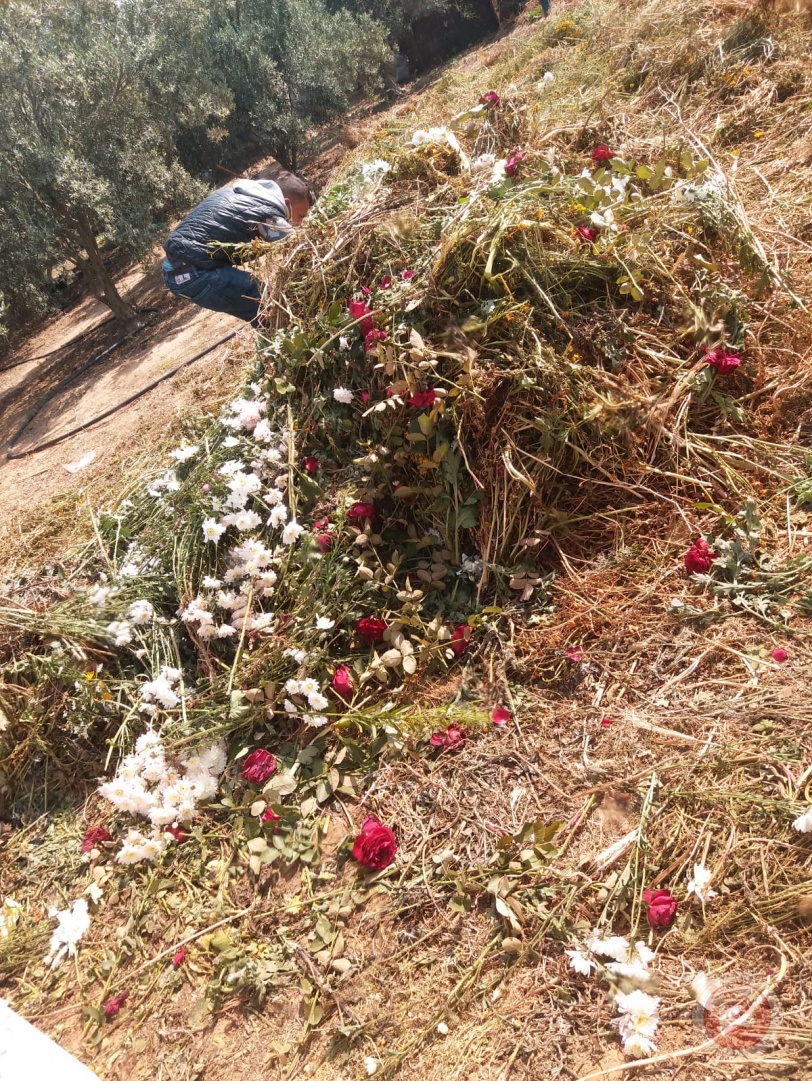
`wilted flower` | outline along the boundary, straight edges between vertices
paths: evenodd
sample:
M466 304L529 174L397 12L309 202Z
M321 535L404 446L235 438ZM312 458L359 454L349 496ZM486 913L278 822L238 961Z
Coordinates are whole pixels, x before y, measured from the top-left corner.
M607 716L602 718L600 722L600 728L608 728L613 724L613 720Z
M384 633L387 629L388 625L383 619L372 617L364 617L358 621L357 628L357 632L359 636L366 645L372 645L383 640Z
M329 528L329 521L326 517L314 522L312 533L320 550L325 553L331 550L335 539L335 534Z
M392 284L392 278L390 275L386 275L382 280L379 287L381 290L385 290L391 288Z
M467 738L465 730L459 725L451 724L447 729L445 733L441 732L434 732L430 738L430 743L432 747L440 748L444 751L456 751L461 750Z
M580 646L573 646L566 649L564 653L565 658L573 664L577 664L582 661L584 656L583 651Z
M334 691L341 697L346 699L352 697L354 691L350 675L350 670L347 666L343 665L337 668L331 680L331 685Z
M490 715L492 721L495 725L500 726L504 725L512 720L512 715L511 711L504 707L499 706L492 709Z
M273 775L277 767L277 762L273 754L266 750L257 747L244 761L241 773L242 780L254 784L263 784Z
M707 903L713 898L717 896L717 892L710 888L709 884L713 874L702 862L694 864L694 870L693 877L687 882L687 892L694 895L695 899L703 904Z
M86 831L81 844L81 853L89 853L101 843L114 840L109 831L102 825L97 827L92 827Z
M570 959L570 966L577 974L588 976L592 969L596 968L596 963L589 958L579 947L563 951Z
M264 824L274 824L282 821L282 817L275 813L271 807L267 807L262 814L259 821Z
M103 1011L106 1018L111 1019L117 1016L128 996L128 991L123 991L115 995L109 997L105 1002L103 1006Z
M174 839L176 843L181 844L185 843L189 838L189 833L179 826L172 824L164 828L164 833L169 835Z
M449 641L449 646L454 653L459 656L465 652L468 646L471 632L471 629L466 623L455 626Z
M312 474L317 472L319 468L319 461L314 457L308 457L304 459L303 465L306 471Z
M710 350L705 349L705 361L707 365L715 368L717 375L724 375L728 374L740 365L741 361L740 355L737 351L728 349L722 345Z
M707 573L711 569L713 561L718 557L706 540L700 537L696 539L685 554L683 562L689 573Z
M615 996L615 1004L621 1015L612 1022L617 1028L626 1052L635 1057L642 1057L656 1051L654 1040L658 1025L657 1015L660 999L639 990L635 990L628 994L618 991Z
M405 269L402 274L402 279L405 281L410 281L415 275L415 271L412 269Z
M423 408L432 406L437 397L436 393L434 389L427 389L429 390L419 391L410 396L406 401L415 408Z
M386 331L374 327L364 334L364 338L366 351L371 351L374 346L377 342L387 341L388 335Z
M356 502L349 507L347 514L347 518L349 522L358 525L367 520L373 521L377 516L374 504L369 502Z
M584 239L591 243L595 241L600 233L600 229L596 226L590 226L580 225L576 227L577 233Z
M365 335L374 329L374 324L373 319L370 314L370 309L366 301L349 300L348 305L349 314L353 320L360 320L359 324L359 328L362 334Z
M509 177L515 177L520 164L524 158L523 150L517 148L510 154L505 162L504 169L505 174Z
M363 821L360 833L355 839L352 849L352 856L361 865L372 870L382 870L391 864L395 858L397 846L392 830L386 826L375 815L369 815Z
M491 107L497 107L500 103L500 98L496 91L491 90L482 95L479 100L479 104Z
M590 156L594 165L598 166L606 163L616 156L605 144L598 144L593 150Z
M798 832L803 833L812 833L812 806L805 813L795 819L792 824L794 829Z
M677 911L678 903L669 890L663 889L653 891L646 889L643 893L643 899L648 907L648 920L651 927L656 928L662 928L670 926L673 921Z

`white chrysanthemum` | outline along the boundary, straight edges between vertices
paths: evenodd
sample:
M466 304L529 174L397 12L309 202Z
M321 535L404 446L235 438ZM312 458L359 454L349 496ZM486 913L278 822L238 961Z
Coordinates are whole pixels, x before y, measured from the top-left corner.
M147 493L154 498L158 498L165 493L170 493L178 491L180 487L180 483L174 471L168 471L161 476L153 480L147 487Z
M147 682L141 685L142 700L146 702L155 702L159 704L165 709L175 708L180 702L180 697L175 691L170 681L165 675L161 674L155 680Z
M606 939L593 938L588 944L591 953L604 957L610 957L617 962L625 962L628 958L629 944L628 940L621 936L612 936Z
M278 528L287 522L289 512L288 508L285 504L281 502L274 506L268 520L268 525L274 528Z
M263 418L255 425L253 432L254 439L260 442L269 443L273 438L273 432L267 419Z
M687 892L694 895L695 900L703 904L707 903L713 898L717 896L717 892L709 887L713 874L702 862L694 864L694 870L693 877L688 880L687 887Z
M290 693L298 693L307 696L320 692L320 686L317 680L312 677L308 677L298 682L298 691L291 690ZM291 684L297 681L289 681Z
M630 993L616 992L615 1005L620 1013L619 1017L613 1019L612 1023L617 1028L624 1045L625 1052L636 1057L642 1057L656 1051L655 1037L658 1025L657 1014L660 1002L659 998L647 994L639 989Z
M350 348L350 343L347 337L343 335L339 337L339 349L342 351L348 351Z
M291 679L287 679L285 686L286 693L290 695L296 695L301 693L302 681Z
M328 699L320 692L316 692L308 695L308 703L311 709L318 711L327 709L329 705Z
M221 580L212 576L204 576L201 584L203 588L210 589L219 589L222 584Z
M792 824L795 830L802 833L812 833L812 806L806 812L794 820Z
M226 531L226 526L220 524L213 518L206 518L202 524L202 529L204 540L210 542L217 544L222 536Z
M302 714L302 720L307 726L317 728L325 726L329 723L328 717L321 715Z
M282 532L282 543L289 546L294 544L299 538L304 531L304 527L299 524L295 519L287 523Z
M333 620L323 616L316 617L316 628L319 630L331 630L335 625L335 620Z
M277 488L270 488L264 495L264 501L273 508L281 504L283 500L283 493Z
M235 472L231 477L228 483L229 490L233 493L238 492L247 496L257 493L262 487L262 483L259 477L254 473Z
M77 945L90 926L91 921L88 909L88 904L86 898L79 898L73 902L72 908L60 911L54 909L49 911L49 915L56 918L58 923L51 936L49 953L45 959L45 963L52 969L57 968L64 956L75 956Z
M153 606L149 600L143 599L138 599L129 606L127 613L127 618L129 622L135 625L143 625L151 622L154 617L155 613Z
M222 446L227 449L231 449L239 446L240 441L237 437L233 436L226 436L222 442Z
M336 387L333 391L333 397L335 401L344 404L351 404L353 400L353 393L350 389L342 387Z
M199 451L199 447L197 446L184 444L170 452L170 456L181 462L187 461L194 457Z
M117 647L122 647L132 642L132 628L129 622L123 620L110 622L105 629L107 633Z
M111 597L117 592L113 587L105 585L99 584L86 595L87 603L95 607L103 607Z
M301 665L306 661L308 656L307 651L295 648L289 648L283 651L283 655L292 658L297 664Z
M592 969L596 968L596 964L585 955L579 947L563 951L570 959L569 963L571 968L577 973L581 975L589 975Z
M283 699L283 707L286 713L293 715L298 715L299 711L297 706L288 698Z

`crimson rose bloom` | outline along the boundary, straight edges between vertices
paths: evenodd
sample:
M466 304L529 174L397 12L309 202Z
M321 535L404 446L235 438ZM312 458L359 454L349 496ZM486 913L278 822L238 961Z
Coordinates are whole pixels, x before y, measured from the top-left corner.
M342 665L337 668L331 680L331 686L336 693L343 698L351 698L353 694L353 688L350 676L350 669L346 666Z
M445 733L441 732L435 732L430 738L430 744L434 747L440 748L444 751L458 751L462 749L466 739L466 732L458 725L451 724L447 729Z
M303 462L305 470L309 473L316 473L319 468L319 461L314 457L306 457Z
M364 502L357 502L350 507L347 513L348 521L354 524L359 525L368 520L372 521L377 517L374 503Z
M189 834L181 827L175 824L164 827L164 833L171 835L178 844L181 844L188 840Z
M378 642L382 641L384 633L387 629L388 625L383 619L372 617L364 617L358 621L357 628L357 632L359 636L366 645L372 645Z
M365 332L365 348L367 352L372 349L376 342L387 340L388 336L386 331L374 327Z
M788 651L780 646L772 651L771 656L777 663L784 663L788 658Z
M663 889L653 891L646 889L643 893L643 899L648 907L648 920L651 927L656 928L665 928L671 925L677 912L678 903L669 890Z
M103 1012L108 1019L114 1018L119 1012L128 996L128 991L123 991L118 994L111 996L106 1000L103 1006Z
M329 552L332 548L335 539L335 535L329 528L329 520L326 518L315 520L312 532L318 546L323 553Z
M266 750L258 748L245 758L241 774L242 780L252 784L263 784L276 772L277 762L273 754Z
M88 853L98 846L102 842L112 841L113 838L109 831L103 826L89 828L85 834L81 844L81 852Z
M449 642L449 646L456 655L461 655L466 651L471 630L467 624L464 624L455 626Z
M610 150L605 144L598 144L593 150L591 154L591 160L595 165L599 165L607 163L616 156L614 152Z
M395 858L397 846L392 830L386 826L374 815L369 815L363 820L360 833L355 839L352 849L352 856L361 865L372 870L382 870L391 864Z
M711 350L705 349L705 362L710 366L714 367L719 376L728 374L741 364L741 359L737 351L729 350L721 345Z
M374 329L374 323L372 317L369 315L370 309L365 301L350 300L348 303L348 310L353 320L361 320L359 324L359 329L364 336Z
M684 556L684 565L690 573L707 573L711 568L713 562L717 555L705 539L700 537L695 540Z
M595 226L578 225L575 229L581 237L589 242L594 242L597 238L600 232L599 228Z
M505 172L507 176L512 178L516 175L519 165L523 161L524 157L522 150L517 148L508 157L505 163Z
M482 95L479 100L479 104L483 105L487 105L494 108L500 104L500 98L496 91L491 90Z
M437 397L436 393L434 389L427 389L429 390L419 391L410 396L406 401L415 408L422 408L432 406Z

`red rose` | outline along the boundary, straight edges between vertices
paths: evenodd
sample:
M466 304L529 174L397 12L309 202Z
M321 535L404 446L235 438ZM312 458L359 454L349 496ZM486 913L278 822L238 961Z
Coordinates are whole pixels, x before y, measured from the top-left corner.
M397 846L392 830L386 826L374 815L369 815L363 821L360 833L355 839L352 849L352 856L361 865L372 870L382 870L391 864L395 858Z
M320 550L324 553L329 552L332 548L335 539L335 535L329 528L329 520L326 518L314 521L312 533Z
M372 617L364 617L358 621L357 628L357 632L359 636L365 644L370 646L382 640L388 625L383 619Z
M371 396L369 391L364 390L359 393L359 396L363 404L368 404L370 400Z
M186 955L186 950L185 946L181 946L174 955L172 959L172 963L175 968L180 967L184 963Z
M741 359L737 351L729 350L722 346L709 350L705 349L705 360L706 364L714 368L719 376L728 374L740 365Z
M281 817L274 812L272 808L268 807L262 814L260 820L264 824L274 824L282 821Z
M690 573L697 574L709 572L717 555L705 539L700 537L695 540L684 556L684 565Z
M345 699L351 698L354 692L350 674L350 669L346 666L342 665L337 668L331 680L331 685L334 691L341 697Z
M379 287L382 291L390 288L392 284L392 279L390 275L386 275L382 280Z
M599 227L580 225L575 228L576 230L581 237L589 242L594 242L597 238L600 232Z
M402 279L405 281L410 281L415 275L415 271L412 269L405 269L402 274Z
M467 624L456 625L453 631L449 643L451 649L457 656L461 655L466 651L470 637L471 629Z
M479 100L479 104L494 107L498 106L500 103L499 95L495 91L491 90L482 95Z
M312 474L317 472L319 468L319 461L314 457L308 457L303 460L304 467L307 472Z
M498 726L504 725L512 720L512 715L511 711L504 707L499 706L492 709L490 716L493 723Z
M370 309L365 301L350 300L348 303L348 310L353 320L358 321L359 329L364 336L374 329L374 322L370 314Z
M189 834L184 829L177 825L169 825L164 828L164 833L172 836L177 843L181 844L188 840Z
M408 404L416 408L423 408L432 406L437 397L436 393L434 389L430 389L422 391L416 392L407 399Z
M263 784L276 772L277 762L273 754L266 750L258 748L251 753L244 761L241 773L242 780L252 784Z
M83 838L81 845L81 853L89 853L101 843L114 840L109 831L103 826L88 828Z
M524 155L521 149L515 149L508 157L505 163L505 172L507 176L512 178L516 175L519 165L524 160Z
M772 651L771 656L773 660L780 664L785 662L788 658L788 651L780 646Z
M347 516L348 521L354 524L359 525L368 520L373 521L377 516L374 504L369 502L356 502L348 509Z
M367 352L371 350L378 341L382 342L387 340L388 336L387 332L373 327L365 332L365 348Z
M646 889L643 893L643 899L648 907L648 920L651 927L656 928L665 928L670 926L674 919L677 911L678 903L669 890L663 889L653 891Z
M580 663L583 659L583 650L578 646L573 646L566 649L564 655L566 659L572 663Z
M111 996L106 1000L103 1006L103 1012L108 1019L112 1019L119 1013L121 1008L128 997L128 991L123 991L118 994Z
M462 749L466 739L466 732L458 725L450 725L445 732L435 732L430 738L430 744L434 747L440 748L444 751L457 751Z
M591 160L595 166L604 164L612 160L617 155L604 144L598 144L593 150L591 154Z

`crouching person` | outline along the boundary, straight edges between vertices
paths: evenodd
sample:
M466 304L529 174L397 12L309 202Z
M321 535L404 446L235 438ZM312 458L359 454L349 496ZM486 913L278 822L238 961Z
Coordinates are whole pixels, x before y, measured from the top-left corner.
M313 192L304 181L288 172L275 180L238 179L232 186L215 191L194 208L169 235L164 245L166 259L163 264L164 281L171 293L187 299L201 307L230 314L247 322L255 323L258 317L260 293L258 283L249 273L234 264L233 250L220 245L243 245L257 238L269 241L281 240L303 221L314 202Z

